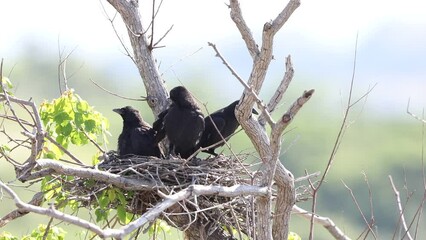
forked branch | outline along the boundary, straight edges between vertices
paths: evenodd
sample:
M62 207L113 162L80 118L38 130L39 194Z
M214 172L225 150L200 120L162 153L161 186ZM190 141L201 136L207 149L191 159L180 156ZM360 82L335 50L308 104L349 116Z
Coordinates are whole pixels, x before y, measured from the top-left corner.
M329 218L320 216L316 214L313 214L295 205L294 207L293 205L293 212L308 220L312 218L314 219L314 222L324 227L335 239L342 240L350 240L350 238L344 234L342 230Z
M168 94L157 68L152 54L152 50L148 42L145 30L142 25L138 1L134 0L107 0L120 14L128 30L128 34L134 53L134 59L146 89L146 95L148 100L148 104L153 111L156 118L168 105L167 99Z
M248 195L261 196L267 194L267 188L261 188L253 186L247 186L237 185L230 187L211 186L193 185L172 195L166 197L165 199L150 210L134 221L118 229L109 229L111 228L102 229L97 225L77 217L69 215L55 209L53 205L48 208L44 208L23 202L15 192L0 180L0 186L13 200L16 206L20 211L31 212L47 216L67 222L91 231L103 238L112 238L121 239L137 229L154 220L168 208L185 199L187 199L193 196L210 195L215 195L228 197L232 197L244 195Z

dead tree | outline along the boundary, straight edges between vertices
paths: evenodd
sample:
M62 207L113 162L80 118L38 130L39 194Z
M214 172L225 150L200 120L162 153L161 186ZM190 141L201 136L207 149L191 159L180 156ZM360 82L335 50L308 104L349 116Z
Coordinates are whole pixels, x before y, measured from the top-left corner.
M231 18L238 28L253 60L252 71L246 84L230 67L231 72L244 84L245 89L241 97L240 103L236 110L236 115L238 120L255 147L264 165L264 176L260 184L271 189L275 182L277 190L276 202L272 205L272 191L266 196L257 198L257 205L256 234L259 239L286 239L289 231L289 222L292 208L295 202L294 179L292 173L285 168L279 160L281 145L281 135L299 110L311 97L314 90L305 91L278 121L274 121L270 115L280 101L288 86L293 76L293 70L290 57L286 58L287 71L276 93L266 107L257 95L261 90L273 53L273 41L276 34L290 17L300 4L299 0L291 0L273 21L264 24L261 44L256 43L249 28L244 21L238 0L231 0L229 4ZM107 0L120 14L128 29L128 34L132 44L135 62L147 87L147 94L158 96L164 96L165 90L157 71L152 70L155 66L151 52L140 19L137 1ZM251 110L256 103L262 111L259 121L250 118ZM161 100L150 105L154 113L163 108ZM265 130L266 121L272 128L270 135ZM218 57L222 57L212 43ZM225 64L229 67L226 61L222 58ZM199 228L194 224L197 230Z
M315 90L304 91L277 121L270 116L283 97L293 77L294 71L290 56L286 58L284 75L273 97L265 104L259 97L273 54L274 36L283 26L300 4L300 0L290 0L284 9L271 21L264 24L261 43L256 42L243 18L238 0L229 0L230 17L239 30L253 61L250 77L246 80L241 78L221 54L215 44L209 43L216 55L244 87L239 104L234 112L244 131L250 139L261 160L261 170L255 173L236 156L221 156L205 161L195 158L189 160L174 158L166 160L148 157L119 158L112 153L104 154L108 160L94 169L87 166L80 167L70 166L62 162L39 158L41 150L46 141L56 142L46 134L35 103L10 96L5 90L0 96L0 100L8 105L11 115L2 116L19 124L25 137L19 145L31 149L28 159L22 163L3 155L9 162L15 166L17 177L22 182L39 179L45 176L75 176L72 181L60 178L62 186L79 199L81 206L87 206L97 201L93 196L102 189L112 186L128 191L134 191L134 195L127 197L130 203L127 207L127 211L140 215L137 219L118 229L102 228L91 222L60 212L53 207L47 208L40 207L40 194L36 195L34 200L29 203L24 202L4 183L0 181L0 187L12 197L19 211L0 219L0 225L5 224L12 219L30 212L46 215L88 229L101 237L121 239L141 227L145 227L156 219L161 218L183 231L188 239L236 239L231 233L235 228L240 236L244 234L254 239L287 239L292 210L302 215L311 217L325 226L336 238L345 239L344 235L332 222L295 207L296 197L293 174L279 160L283 132L306 102L311 98ZM167 90L159 73L153 55L154 47L152 41L148 41L147 30L142 24L137 0L107 0L121 16L126 26L133 51L131 57L138 69L145 86L148 103L156 116L167 107ZM14 112L14 106L23 107L32 118L25 120ZM251 118L251 111L255 105L262 111L258 119ZM73 154L62 149L75 163L82 164ZM95 181L97 186L87 187L84 183L88 179ZM267 132L266 123L271 130Z

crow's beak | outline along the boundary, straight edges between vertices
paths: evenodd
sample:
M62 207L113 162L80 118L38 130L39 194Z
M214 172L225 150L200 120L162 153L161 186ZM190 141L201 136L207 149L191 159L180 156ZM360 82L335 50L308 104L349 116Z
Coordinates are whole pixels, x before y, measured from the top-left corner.
M123 112L122 113L122 109L118 108L111 110L119 114L120 116Z
M259 114L253 107L252 112L253 113L257 115Z

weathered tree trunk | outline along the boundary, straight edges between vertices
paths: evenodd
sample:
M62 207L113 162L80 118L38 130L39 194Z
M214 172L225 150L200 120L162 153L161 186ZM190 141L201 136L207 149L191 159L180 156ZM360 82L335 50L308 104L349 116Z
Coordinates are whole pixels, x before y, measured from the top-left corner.
M252 71L239 105L235 112L236 116L242 127L252 142L264 165L264 178L260 181L260 185L270 187L269 196L256 198L256 218L255 223L256 227L255 234L256 238L264 240L271 239L286 239L289 231L289 223L291 210L295 202L295 193L293 176L279 161L281 141L280 137L284 129L293 118L296 112L303 104L299 105L296 111L290 111L289 118L283 118L276 124L269 118L272 129L270 138L261 123L251 117L251 111L255 103L261 102L257 95L261 89L272 57L274 36L300 4L299 0L291 0L282 12L272 21L264 25L262 43L258 46L244 20L237 0L230 0L231 17L237 26L253 59ZM138 3L136 0L107 0L120 14L128 29L128 33L134 52L134 60L144 81L150 105L156 115L165 108L167 93L152 56L152 48L147 43L147 39L140 19ZM214 223L196 221L184 232L188 239L216 239L224 239L222 230L215 232L210 236L206 231L206 227ZM267 108L263 106L261 119L265 118L276 106L287 88L281 87L277 90L279 96L271 100L272 105ZM275 211L272 208L272 187L274 183L278 190L275 205ZM186 226L188 220L184 217L176 220ZM304 103L309 99L313 92L303 96ZM285 81L290 82L291 78Z
M145 85L148 103L156 116L168 106L167 97L168 99L168 93L159 73L152 54L152 47L149 46L146 35L146 30L142 27L141 18L139 11L138 1L134 0L107 0L120 14L128 30L129 39L130 39L134 55L132 58L137 67Z

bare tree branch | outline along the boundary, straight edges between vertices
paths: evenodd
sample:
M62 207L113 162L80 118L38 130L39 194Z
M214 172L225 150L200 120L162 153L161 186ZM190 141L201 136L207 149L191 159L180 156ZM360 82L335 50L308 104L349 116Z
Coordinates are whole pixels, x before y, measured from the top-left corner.
M267 112L272 113L281 100L285 93L293 77L294 73L294 69L291 60L291 56L289 55L286 59L286 71L282 80L280 84L274 94L271 98L267 106ZM265 116L263 113L258 119L258 120L261 125L265 125Z
M253 59L253 64L251 73L247 84L251 89L245 89L235 112L237 119L250 139L265 166L265 177L261 183L267 186L271 186L274 178L278 187L275 211L276 216L273 223L270 222L271 217L272 205L271 198L260 197L257 201L258 213L257 232L259 239L286 239L288 234L288 222L290 218L290 212L295 200L294 183L293 175L279 162L279 153L281 146L281 142L277 141L270 141L264 129L259 123L251 118L251 110L257 100L253 93L258 94L262 86L272 57L273 47L273 39L275 34L284 24L299 5L301 1L291 0L276 18L271 22L265 24L263 29L261 49L259 50L249 29L244 20L237 0L230 0L231 17L239 30Z
M15 192L1 181L0 182L0 186L8 195L12 197L18 210L27 212L31 212L43 215L52 217L75 225L94 232L101 236L105 232L109 232L106 230L102 230L101 228L94 224L80 218L70 215L64 213L53 208L52 204L50 208L44 208L26 203L21 200Z
M288 110L281 118L279 122L277 122L277 123L272 130L271 137L272 141L278 142L281 135L286 128L291 122L294 118L297 113L309 99L310 99L314 92L314 88L310 90L304 92L302 96L297 99Z
M62 164L58 161L46 159L37 159L37 166L43 169L51 169L55 171L55 173L63 175L75 176L83 178L96 180L109 183L123 189L128 190L142 190L158 188L159 186L155 183L149 181L145 181L138 179L132 179L119 176L121 175L114 174L107 172L94 169L86 169L78 167L73 167Z
M349 192L353 201L355 204L359 213L361 214L361 216L363 219L366 226L367 229L368 227L367 235L370 231L373 235L374 239L378 239L377 238L372 228L374 223L374 221L370 223L369 223L358 202L354 194L353 193L352 189L342 180L342 182L345 187Z
M3 227L10 222L15 219L20 217L24 216L30 212L26 211L22 211L18 209L19 210L15 210L9 213L0 219L0 228ZM44 196L42 192L37 192L33 197L28 203L28 204L36 206L41 206L41 205L43 201L43 196Z
M241 34L247 46L247 48L249 52L253 59L255 59L260 53L260 52L252 34L243 17L242 18L242 14L238 0L231 0L229 6L231 10L230 15L232 20L233 20Z
M404 215L404 211L401 204L400 196L399 192L394 184L391 174L388 177L393 190L395 195L396 200L399 213L399 217L400 217L399 221L402 225L404 233L404 235L406 235L409 240L413 240L413 239L409 231Z
M215 44L209 42L208 45L212 47L216 53L216 56L220 58L222 62L230 71L236 78L244 87L246 90L250 91L250 92L255 98L259 108L262 110L262 116L264 116L270 125L274 127L275 123L270 115L270 114L266 107L260 98L254 90L248 85L246 83L230 65L224 58L221 54L217 48Z
M107 0L120 14L126 26L127 26L129 38L134 52L134 59L146 89L146 95L148 100L148 104L153 111L155 116L158 116L168 105L167 99L168 93L161 78L154 60L152 53L145 35L145 31L142 25L138 2L134 0Z
M55 218L64 221L91 231L103 238L113 237L111 238L121 239L137 229L154 220L167 209L179 202L192 196L203 195L213 195L231 197L243 195L250 195L261 196L267 194L267 187L261 188L253 186L247 186L237 185L230 187L193 185L172 195L168 196L161 202L137 219L119 229L102 229L96 225L87 221L71 215L65 214L53 208L53 204L48 208L43 208L29 204L23 202L14 191L1 181L0 182L0 187L6 191L6 193L12 197L18 209L22 211L32 212Z
M406 110L407 114L411 115L412 117L421 122L426 123L426 120L417 116L418 115L413 114L409 109L410 103L410 98L408 101Z
M294 207L293 205L293 211L294 213L299 215L308 220L312 219L313 218L315 223L322 225L325 229L327 229L330 234L336 239L341 240L350 240L350 238L344 234L344 232L329 218L320 216L316 214L313 214L295 205Z
M146 97L138 98L132 98L123 96L112 92L106 89L91 79L89 79L91 82L99 88L108 93L112 95L123 99L137 101L146 101L147 99Z
M86 166L86 165L70 152L50 136L48 135L46 135L46 138L52 143L56 146L62 151L66 154L73 160L77 163L81 165L82 166Z
M339 148L344 135L345 131L348 127L348 117L350 112L354 106L353 98L352 96L354 87L356 67L357 57L358 34L355 43L354 51L354 55L352 75L348 96L343 118L332 150L324 171L319 181L318 182L317 186L313 187L312 213L315 213L316 206L317 200L317 195L318 191L324 182L327 175L330 170L337 152ZM314 221L312 217L310 228L310 234L309 239L312 240L314 233ZM357 104L361 99L366 98L373 89L369 89L366 94L365 94L360 98L355 101Z
M5 92L0 94L0 99L8 101L8 105L10 110L14 112L13 107L11 103L15 103L24 107L31 116L34 122L35 123L31 124L33 128L31 132L24 127L22 122L19 124L23 131L21 133L29 138L31 143L31 150L30 154L24 164L14 166L19 179L21 180L28 176L36 163L36 159L39 154L42 150L45 134L38 110L34 102L24 100L11 96ZM15 114L16 119L15 120L19 123L19 119ZM32 114L27 108L28 107L32 110Z

